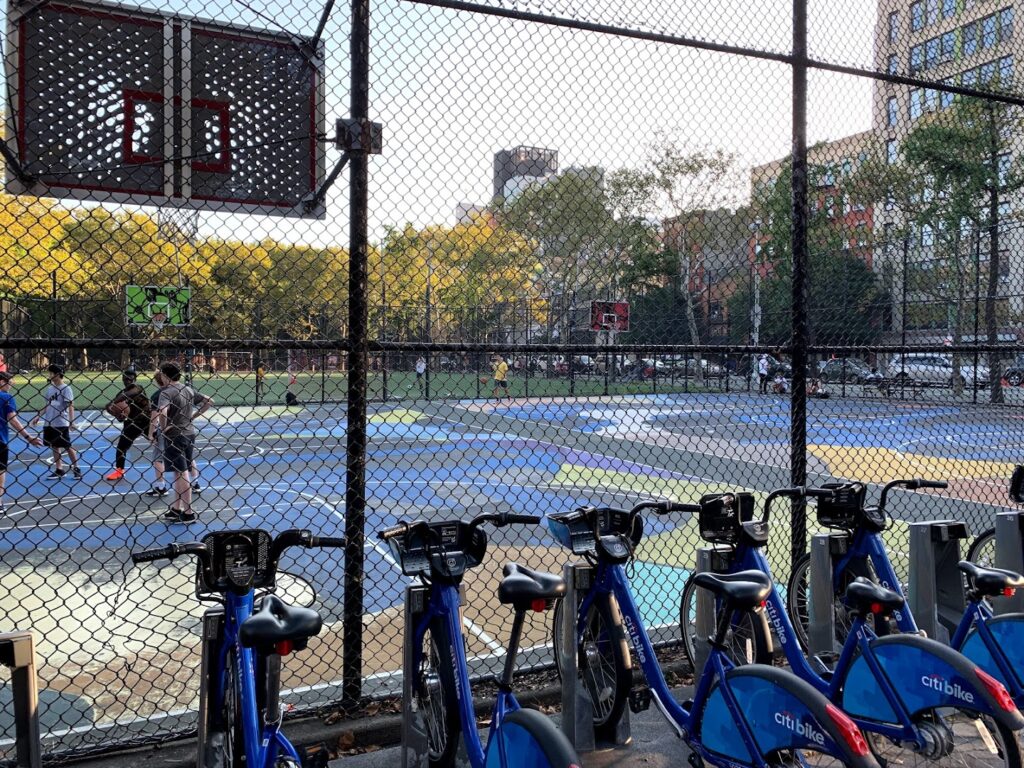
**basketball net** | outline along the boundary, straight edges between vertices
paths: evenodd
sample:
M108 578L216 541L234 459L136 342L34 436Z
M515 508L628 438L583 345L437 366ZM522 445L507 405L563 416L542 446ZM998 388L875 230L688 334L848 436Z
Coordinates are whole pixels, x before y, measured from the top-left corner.
M151 326L157 331L161 331L166 323L167 317L166 313L161 312L157 312L152 315L150 322Z

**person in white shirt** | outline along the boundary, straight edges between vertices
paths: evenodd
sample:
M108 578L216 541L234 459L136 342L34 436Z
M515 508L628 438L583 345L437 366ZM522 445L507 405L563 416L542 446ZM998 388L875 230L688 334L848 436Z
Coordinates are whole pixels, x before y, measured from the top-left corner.
M45 395L45 403L33 420L31 425L36 425L42 420L44 424L42 437L44 445L52 449L54 465L46 480L58 480L66 474L62 460L62 452L67 451L74 479L81 479L82 474L78 464L78 455L71 443L70 433L74 426L75 413L74 406L74 394L71 386L64 381L64 370L61 366L54 364L47 368L49 383Z
M767 355L763 353L758 357L757 367L759 378L759 392L766 395L769 381L769 364Z
M421 394L424 392L424 377L426 370L426 362L424 357L420 356L416 361L415 366L416 382Z

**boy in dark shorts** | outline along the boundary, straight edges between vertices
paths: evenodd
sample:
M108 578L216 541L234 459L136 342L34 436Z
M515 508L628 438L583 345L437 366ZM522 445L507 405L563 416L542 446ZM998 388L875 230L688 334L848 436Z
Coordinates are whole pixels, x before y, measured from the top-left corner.
M3 499L8 465L10 460L9 451L10 434L9 427L13 429L31 445L38 447L44 445L39 438L31 436L18 418L15 398L9 391L12 376L6 371L0 371L0 514L3 510Z
M81 479L82 474L78 464L78 456L71 443L70 433L74 426L75 413L74 408L74 394L71 386L64 381L64 370L61 366L54 364L47 368L49 384L45 393L45 403L31 423L34 426L42 420L44 424L42 436L44 445L52 449L54 464L46 479L55 480L62 478L66 473L62 460L62 451L68 454L74 479Z
M137 380L137 372L133 369L127 369L122 374L123 388L107 407L108 413L115 404L124 403L129 407L123 421L122 431L115 449L115 469L105 476L106 480L113 482L119 481L124 478L127 454L130 448L139 437L148 434L150 422L151 404L144 390Z
M190 523L198 519L192 508L193 489L190 482L189 471L194 462L195 427L192 420L209 406L210 400L180 381L181 371L175 363L167 362L160 366L161 378L167 382L160 390L155 425L163 433L165 468L174 472L174 484L175 498L164 518L169 522Z

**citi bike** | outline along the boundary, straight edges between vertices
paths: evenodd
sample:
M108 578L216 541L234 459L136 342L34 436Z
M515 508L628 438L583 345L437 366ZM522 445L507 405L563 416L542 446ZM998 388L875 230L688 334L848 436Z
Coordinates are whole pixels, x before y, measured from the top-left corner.
M511 688L526 612L547 610L551 602L564 594L565 586L561 578L511 563L504 566L504 577L497 588L499 602L513 606L514 620L485 748L477 731L461 617L460 586L467 571L481 564L487 550L487 536L480 526L488 522L496 526L539 524L540 517L502 513L481 515L468 522L457 520L402 523L377 533L405 574L418 579L430 589L427 604L417 624L404 630L413 633L413 669L404 671L414 676L412 688L416 706L425 720L429 766L436 768L454 765L461 733L472 768L576 768L580 763L566 737L547 717L535 710L520 708Z
M561 611L575 609L577 649L582 680L594 704L595 731L613 728L629 698L653 700L670 725L691 749L690 764L696 768L706 765L758 767L840 765L864 767L876 765L862 735L852 720L806 683L787 671L761 665L734 667L725 649L732 612L744 613L764 602L773 587L765 574L750 571L723 578L706 572L698 577L698 585L714 594L723 607L706 665L696 683L693 701L677 703L662 673L631 592L625 568L642 536L642 511L663 513L695 511L696 505L646 501L630 509L586 508L548 516L549 527L557 540L596 568L592 584L575 606L558 605L554 633L557 660L559 656ZM632 662L628 642L632 645L650 689L632 692Z
M989 528L977 536L968 550L967 559L976 564L983 566L991 566L995 561L995 548L996 534L994 528ZM1009 490L1009 496L1011 501L1017 504L1024 504L1024 464L1015 467L1011 480Z
M1021 767L1020 733L1024 720L1003 684L953 649L916 634L887 634L892 614L905 608L902 595L866 579L857 577L847 584L844 597L852 622L834 667L818 657L806 659L780 593L773 591L766 600L765 611L791 670L847 713L861 727L875 757L884 765L909 764ZM719 550L721 570L728 575L755 569L770 577L770 566L763 552L772 501L782 498L834 499L837 489L796 487L772 491L766 499L760 521L753 521L754 499L749 493L716 494L702 498L699 529L704 540L724 546ZM691 633L691 608L683 605L684 634ZM750 536L751 521L764 525L763 537ZM750 625L755 632L766 631L759 622ZM877 633L866 620L871 617Z
M202 768L295 768L303 764L298 751L281 732L280 680L282 657L306 648L309 639L319 634L323 623L317 611L285 603L277 594L278 563L283 552L290 547L318 548L345 547L345 538L314 537L308 530L287 530L274 537L261 529L210 532L199 542L173 543L165 547L132 553L132 561L138 564L187 555L197 558L196 596L200 601L218 604L204 613L198 736L198 765Z
M842 532L837 543L842 554L834 555L832 569L833 611L837 643L842 643L850 629L850 608L844 596L845 587L858 577L869 579L902 596L903 591L881 534L890 526L885 506L889 492L898 487L910 490L947 487L944 482L911 479L892 481L884 486L877 506L865 506L866 487L860 483L841 484L834 488L835 496L818 503L817 517L821 526ZM1024 588L1024 577L1013 572L981 565L965 560L957 564L965 580L966 608L950 638L950 645L1002 683L1020 707L1024 703L1024 614L1012 613L995 616L989 601L993 597L1012 595L1016 589ZM806 649L807 639L810 559L806 554L793 567L787 594L787 609L800 642ZM918 627L909 607L903 606L892 612L892 626L884 629L917 634Z

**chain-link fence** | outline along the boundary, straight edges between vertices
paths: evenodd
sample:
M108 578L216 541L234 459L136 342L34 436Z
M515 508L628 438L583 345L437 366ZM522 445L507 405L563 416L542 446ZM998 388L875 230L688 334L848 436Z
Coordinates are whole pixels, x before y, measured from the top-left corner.
M281 565L313 581L326 628L306 652L288 659L285 683L296 712L325 707L353 713L367 699L399 694L404 579L373 534L399 520L472 516L490 510L547 514L585 504L629 505L648 496L691 500L726 487L755 490L841 478L873 484L908 475L950 482L947 491L897 495L889 541L901 563L909 520L955 517L981 532L1002 504L1024 421L1024 174L1015 3L983 0L883 0L843 4L763 3L528 3L517 0L355 0L351 7L258 0L116 6L83 0L7 5L6 191L0 198L0 345L11 381L0 398L7 417L6 484L0 521L0 628L37 632L45 749L58 757L180 735L195 727L200 613L188 566L133 568L128 553L230 527L301 528L350 538L344 555L297 556ZM556 571L570 557L540 528L493 535L487 561L468 576L465 624L476 675L499 670L508 615L493 595L505 561ZM694 519L650 521L632 571L643 614L662 640L678 638L679 591L699 546ZM151 414L161 410L157 366L170 361L211 404L196 420L195 461L176 492L163 449L149 441ZM781 580L815 524L799 508L773 519L771 559ZM550 665L550 628L540 616L527 628L523 666ZM369 118L383 124L383 151L377 154ZM131 401L119 422L109 404Z

